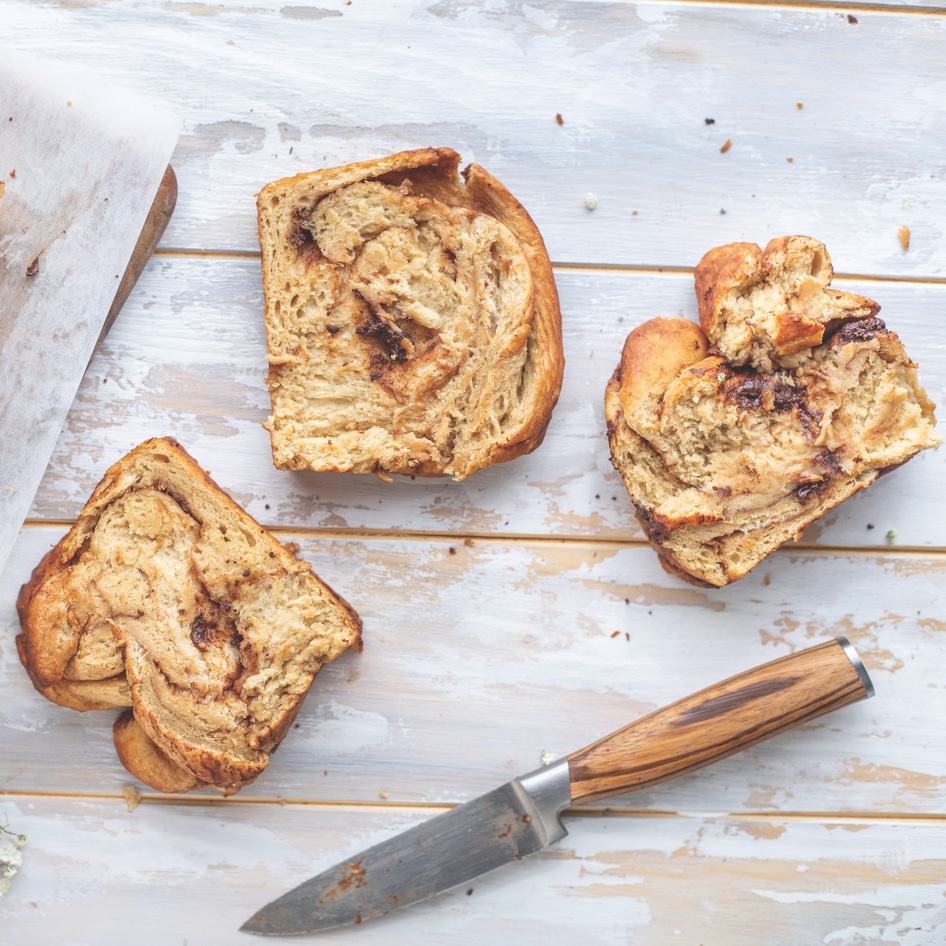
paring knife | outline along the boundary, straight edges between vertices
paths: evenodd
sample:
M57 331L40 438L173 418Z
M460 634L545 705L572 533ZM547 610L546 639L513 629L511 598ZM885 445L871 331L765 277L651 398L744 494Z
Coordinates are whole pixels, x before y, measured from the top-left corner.
M490 870L543 849L567 835L559 816L568 807L652 786L721 759L838 708L874 695L872 682L854 647L840 637L737 675L650 714L568 756L378 844L307 881L261 909L240 930L267 935L303 934L367 921L470 880Z

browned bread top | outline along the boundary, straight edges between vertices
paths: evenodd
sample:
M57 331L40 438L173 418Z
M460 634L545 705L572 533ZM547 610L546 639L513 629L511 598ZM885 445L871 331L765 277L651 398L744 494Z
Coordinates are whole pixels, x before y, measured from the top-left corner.
M881 307L870 299L828 288L834 274L828 250L817 240L804 236L791 236L772 239L763 250L755 244L736 243L714 248L704 255L694 271L700 323L712 345L733 367L749 366L768 373L779 367L793 367L829 333L845 322L875 316Z
M546 249L536 226L523 207L502 184L475 163L459 174L459 154L446 148L404 152L381 159L298 175L266 185L257 199L272 412L266 424L278 468L452 476L458 481L485 467L525 454L541 444L560 390L564 363L558 298Z
M131 707L132 715L114 732L121 759L132 773L163 792L208 784L230 794L259 776L294 718L318 669L361 640L359 616L299 559L232 501L173 439L148 440L109 468L66 536L44 558L20 592L17 604L22 630L16 641L21 660L38 690L54 702L80 710ZM174 779L161 778L161 772L178 772Z
M942 441L935 427L934 409L900 340L876 315L880 307L871 300L818 288L830 263L821 245L806 238L792 237L770 242L767 252L740 243L710 251L697 269L696 280L702 327L685 319L651 319L627 336L618 368L607 385L605 403L613 464L622 476L643 527L666 567L689 581L719 587L743 576L784 541L798 537L804 527L887 471Z

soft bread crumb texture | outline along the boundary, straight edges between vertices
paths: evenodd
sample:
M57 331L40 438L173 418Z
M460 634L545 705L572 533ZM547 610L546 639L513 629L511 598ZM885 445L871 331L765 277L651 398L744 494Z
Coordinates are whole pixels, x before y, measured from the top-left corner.
M262 189L257 199L272 412L265 425L270 432L274 462L277 468L445 476L461 480L484 467L531 452L542 442L561 388L564 362L558 297L546 249L534 222L506 188L476 164L458 173L459 155L449 149L424 149L273 182Z
M16 640L20 657L37 689L54 702L78 710L128 708L115 723L113 732L119 758L133 775L158 790L174 793L210 785L229 795L258 777L289 727L320 668L360 641L361 622L351 607L234 502L201 470L177 442L166 438L145 441L107 472L68 534L44 558L20 593L17 604L22 631Z
M605 405L613 466L620 472L644 530L668 570L691 582L718 588L740 578L788 539L797 539L807 525L885 473L942 441L935 429L934 406L918 382L917 369L898 338L877 315L880 307L872 300L828 288L833 272L825 246L809 237L795 236L772 240L764 250L753 244L731 244L707 252L694 272L701 325L682 319L651 319L627 336L619 365L606 388Z

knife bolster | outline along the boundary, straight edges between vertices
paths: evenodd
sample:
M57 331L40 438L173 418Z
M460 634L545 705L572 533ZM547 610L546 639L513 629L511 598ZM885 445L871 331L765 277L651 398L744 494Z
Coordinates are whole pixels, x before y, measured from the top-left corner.
M521 790L526 796L535 813L533 817L537 822L534 827L545 834L545 841L543 847L560 840L568 834L561 822L560 813L571 803L571 796L568 758L563 758L557 761L518 778L511 783L517 791Z

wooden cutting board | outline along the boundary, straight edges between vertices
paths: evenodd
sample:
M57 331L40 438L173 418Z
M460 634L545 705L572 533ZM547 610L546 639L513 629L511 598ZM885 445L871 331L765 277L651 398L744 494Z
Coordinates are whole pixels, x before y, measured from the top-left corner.
M169 164L162 180L137 243L121 280L113 302L107 315L95 347L96 352L109 331L161 239L174 210L178 192L177 178L173 168Z

